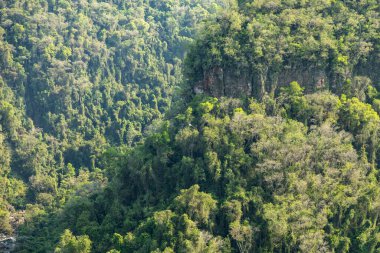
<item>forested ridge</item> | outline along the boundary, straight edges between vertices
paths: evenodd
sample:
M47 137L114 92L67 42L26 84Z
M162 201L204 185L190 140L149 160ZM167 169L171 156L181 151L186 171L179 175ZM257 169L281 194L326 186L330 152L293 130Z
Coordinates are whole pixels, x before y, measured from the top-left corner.
M11 232L9 216L18 216L17 210L30 210L31 215L54 210L62 206L70 195L83 185L94 188L88 192L96 191L105 185L106 179L101 171L100 156L109 147L131 147L141 140L149 124L161 118L170 105L173 91L181 81L182 75L181 70L185 49L193 39L196 24L207 17L215 15L218 10L229 5L221 1L32 1L7 1L0 1L0 98L1 182L1 232ZM66 181L67 176L75 176Z
M0 3L0 234L17 235L16 252L358 252L380 252L380 188L379 181L380 155L380 61L380 6L377 0L313 0L309 1L287 0L232 0L92 1L46 0L32 1L14 0Z

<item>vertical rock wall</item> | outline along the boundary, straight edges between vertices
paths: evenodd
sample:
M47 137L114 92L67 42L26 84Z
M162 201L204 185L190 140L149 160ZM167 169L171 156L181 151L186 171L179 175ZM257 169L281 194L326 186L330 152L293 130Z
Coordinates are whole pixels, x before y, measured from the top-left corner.
M317 66L301 66L284 69L278 73L274 73L269 70L264 79L266 80L264 85L266 93L275 93L279 91L279 88L288 85L291 81L296 81L304 87L307 92L312 92L323 89L328 89L339 93L345 79L357 76L366 76L370 78L375 86L380 85L379 80L374 79L380 68L379 60L374 60L364 65L357 66L352 73L348 71L344 77L330 75L327 70ZM231 97L242 97L246 96L261 97L261 78L256 74L246 68L232 67L225 68L219 67L215 67L205 72L204 70L203 77L194 87L194 93L205 93L215 97L220 97L224 96Z

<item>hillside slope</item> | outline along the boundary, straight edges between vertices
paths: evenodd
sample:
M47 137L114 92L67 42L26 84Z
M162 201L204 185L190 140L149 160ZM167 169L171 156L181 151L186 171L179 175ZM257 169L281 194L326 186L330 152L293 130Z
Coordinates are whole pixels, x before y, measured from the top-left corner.
M104 186L106 179L98 168L102 166L99 157L110 146L133 146L142 139L147 127L153 122L160 119L170 106L173 91L182 78L182 61L188 44L192 41L196 25L206 18L214 15L221 8L228 6L222 1L134 1L56 1L44 0L40 1L18 0L14 1L0 1L0 233L9 233L13 230L9 223L13 216L21 210L27 209L34 213L56 210L65 203L69 195L82 185L92 185L95 190ZM77 178L68 182L64 181L67 176Z
M35 117L26 109L30 102L24 97L12 101L3 95L5 116L11 119L21 115L24 120L3 121L6 130L3 135L4 175L14 187L4 189L21 189L4 195L13 197L8 202L20 209L26 206L25 223L19 229L18 252L196 252L370 252L380 252L380 190L379 181L380 153L380 102L378 65L380 17L378 1L337 1L331 0L295 1L291 0L241 1L226 2L160 1L113 2L108 4L95 2L70 2L84 12L75 16L85 22L83 15L90 17L95 28L102 11L91 17L91 10L106 10L110 4L123 14L116 26L123 26L113 35L113 25L102 27L96 35L98 41L106 32L107 57L95 57L90 39L71 38L74 43L82 42L89 60L107 61L103 72L93 71L92 64L88 64L83 78L90 80L89 90L95 89L94 96L78 95L78 103L66 112L77 112L68 125L45 122L40 116ZM145 85L146 96L137 92L142 112L149 111L148 98L178 84L180 88L174 97L172 88L166 94L172 101L170 109L163 109L157 116L161 120L145 120L125 114L131 111L121 106L135 102L131 90L115 94L116 101L105 105L95 91L97 86L102 94L107 91L96 78L120 84L130 90L130 82ZM175 54L183 54L183 46L177 49L168 43L181 31L188 30L179 25L175 30L168 19L180 12L188 7L187 11L201 14L199 6L209 6L207 21L198 25L197 34L184 61L184 78L169 80L171 75L183 76L179 69L165 72L162 63L167 61L174 66ZM152 31L153 23L166 23L165 32L159 27L146 38L168 36L163 44L148 39L138 51L115 51L119 46L136 46L129 41L122 42L117 39L128 38L124 28L135 25L136 30ZM94 156L88 170L71 163L67 152L62 152L62 158L53 150L60 150L63 143L74 149L73 156L77 156L82 138L93 143L89 146L102 155ZM107 131L118 120L134 121L139 127L140 137L121 146ZM115 104L124 108L105 115L115 115L98 123L89 105L112 109ZM44 173L12 174L15 162ZM143 16L146 26L122 18L143 11L152 15ZM13 159L14 151L22 159L31 153L24 147L35 148L32 164ZM67 129L67 137L62 137L52 128L37 129L33 123ZM70 125L82 117L92 119L82 129ZM57 5L50 2L45 6L48 13L56 13ZM46 171L47 166L56 162L64 161L61 167ZM7 87L2 94L12 94L17 98L17 89ZM114 92L117 86L109 86L108 95ZM21 142L24 138L38 144ZM135 136L127 131L124 138ZM154 49L157 54L144 55ZM190 28L189 38L196 32ZM73 49L67 60L75 56ZM69 142L72 132L75 142ZM46 68L40 74L50 73ZM140 134L145 125L145 135Z

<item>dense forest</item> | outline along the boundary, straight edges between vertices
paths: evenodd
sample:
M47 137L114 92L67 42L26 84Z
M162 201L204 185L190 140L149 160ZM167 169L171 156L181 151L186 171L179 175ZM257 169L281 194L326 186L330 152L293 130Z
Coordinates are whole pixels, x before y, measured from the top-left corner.
M242 252L380 252L380 174L380 3L375 0L135 0L0 0L0 235L13 236L18 240L14 252L104 252L113 253L136 252Z
M143 136L150 131L148 126L160 119L170 106L174 91L182 79L182 63L186 49L193 39L196 25L206 18L215 15L219 9L227 8L228 4L221 1L132 1L7 1L0 1L0 197L0 233L9 233L13 230L8 218L19 216L17 212L26 210L26 217L58 211L79 188L92 187L88 194L99 190L106 185L107 179L101 169L100 157L109 147L131 147L142 140Z

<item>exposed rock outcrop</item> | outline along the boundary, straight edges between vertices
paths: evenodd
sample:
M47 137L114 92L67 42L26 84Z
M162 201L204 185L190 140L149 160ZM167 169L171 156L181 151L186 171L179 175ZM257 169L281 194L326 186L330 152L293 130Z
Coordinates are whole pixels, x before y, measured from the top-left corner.
M216 67L205 73L203 79L195 85L194 90L197 93L206 93L216 97L227 96L235 97L239 97L243 95L252 95L252 76L248 71L242 70L231 69L231 68L224 69L220 67Z
M0 253L9 253L13 251L15 249L16 245L16 238L12 236L6 236L2 234L0 234Z
M17 236L15 232L12 234L0 234L0 253L10 253L15 251L16 249ZM17 231L17 228L25 222L25 212L24 210L16 211L12 208L13 209L11 214L9 217L9 221L13 229L13 231Z
M312 90L321 89L327 86L331 80L329 78L327 73L322 69L312 67L303 69L295 68L285 70L278 74L274 73L265 74L264 77L257 73L244 69L214 67L214 68L204 73L203 79L194 86L195 93L205 93L215 97L227 96L230 97L257 96L259 97L263 92L272 93L276 92L279 87L284 86L293 81L296 81L305 86L307 89Z
M296 81L302 85L308 93L323 89L328 89L334 92L340 93L344 80L358 76L365 76L370 78L375 86L379 80L374 80L374 74L380 67L380 63L371 61L364 65L363 64L353 69L352 73L349 69L344 75L340 76L330 74L328 70L317 66L302 66L285 68L278 72L268 70L265 74L257 73L246 68L232 67L225 68L219 67L215 67L203 73L203 78L194 85L194 93L205 93L215 97L220 97L224 96L231 97L242 97L247 96L260 97L265 93L273 94L279 91L279 88L288 85L291 81Z

